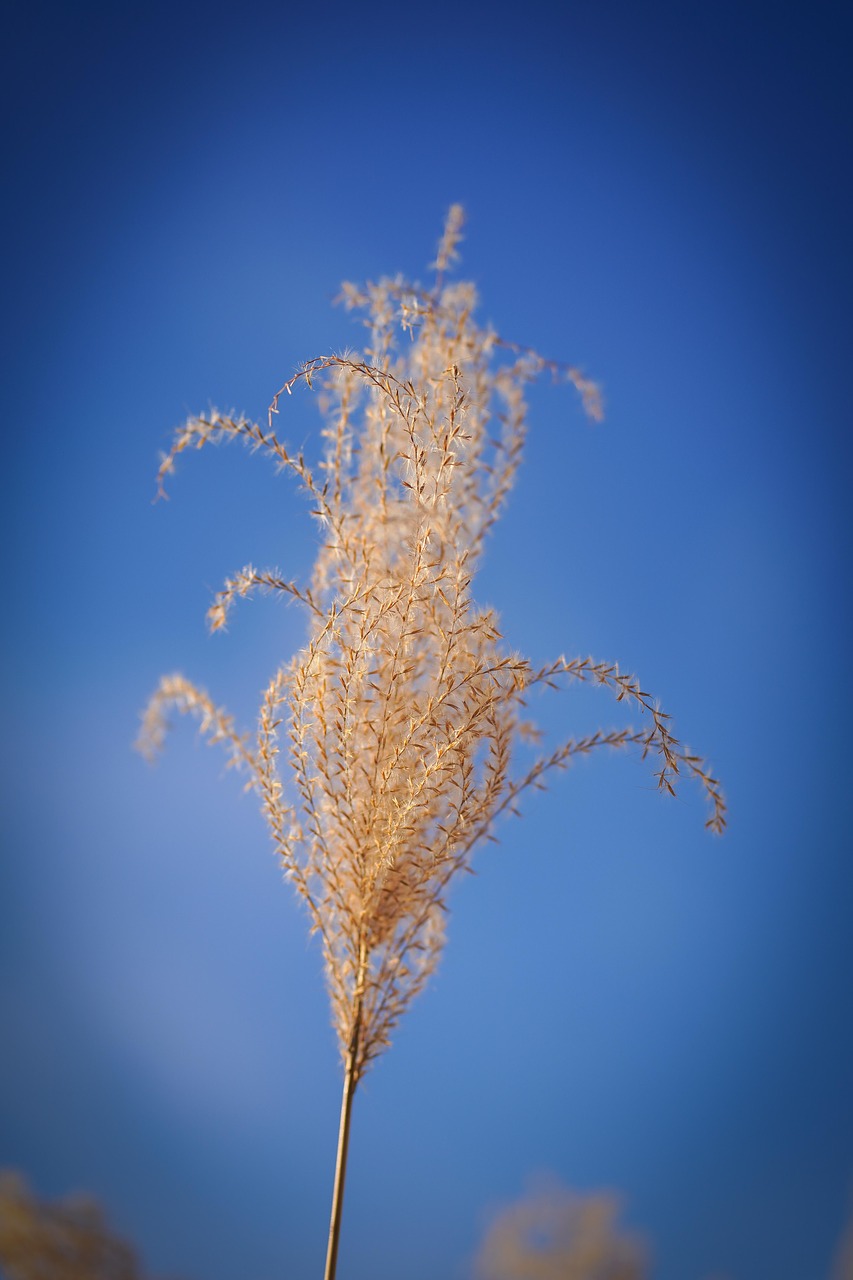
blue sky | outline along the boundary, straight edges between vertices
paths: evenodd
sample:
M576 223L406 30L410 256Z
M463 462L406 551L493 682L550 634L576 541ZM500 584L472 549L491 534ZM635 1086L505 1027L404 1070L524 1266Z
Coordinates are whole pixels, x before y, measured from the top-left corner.
M688 788L667 804L636 759L586 761L528 802L455 893L443 967L356 1098L340 1275L355 1280L464 1278L489 1215L543 1169L579 1190L616 1189L628 1221L653 1241L658 1280L824 1277L853 1193L847 743L849 406L841 368L850 340L850 49L840 7L674 6L289 7L286 5L13 6L6 98L5 537L7 556L5 829L0 904L0 1163L21 1168L44 1196L91 1189L155 1271L201 1280L317 1275L323 1260L340 1082L316 949L278 869L254 801L184 724L153 771L130 751L139 712L161 673L181 668L251 727L261 687L306 634L298 612L261 599L238 611L226 636L206 634L203 613L225 576L249 561L307 575L316 543L303 496L259 459L232 448L185 460L165 504L152 505L157 460L175 424L211 403L257 416L301 360L359 342L359 332L331 301L341 280L426 272L447 206L460 200L469 212L461 273L479 283L483 316L508 337L580 365L605 388L606 424L591 428L565 388L535 389L526 464L482 565L476 595L499 610L508 642L541 663L562 652L618 659L674 714L677 732L714 763L731 801L731 831L720 841L704 833L702 799ZM624 722L606 694L571 689L533 707L549 736ZM317 406L305 395L288 403L280 434L317 448Z

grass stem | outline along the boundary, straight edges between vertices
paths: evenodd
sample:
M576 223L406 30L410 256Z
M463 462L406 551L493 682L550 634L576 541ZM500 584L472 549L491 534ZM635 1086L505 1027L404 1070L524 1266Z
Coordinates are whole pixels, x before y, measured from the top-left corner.
M328 1245L324 1280L335 1280L340 1232L347 1161L352 1104L357 1082L356 1067L360 1026L360 1008L347 1057L342 1096L337 1152Z

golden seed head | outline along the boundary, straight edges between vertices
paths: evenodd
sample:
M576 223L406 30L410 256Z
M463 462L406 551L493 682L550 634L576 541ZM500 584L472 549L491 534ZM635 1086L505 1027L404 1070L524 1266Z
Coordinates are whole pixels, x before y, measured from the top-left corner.
M323 529L312 581L305 587L249 565L226 581L207 614L211 630L222 630L233 603L260 587L304 604L311 624L307 646L275 674L262 700L257 741L252 748L207 696L179 675L164 678L145 715L140 743L149 754L162 744L167 706L194 713L211 740L221 742L258 789L284 867L322 940L333 1015L343 1053L355 1053L355 1077L389 1044L393 1027L433 971L442 950L448 886L500 815L550 771L598 747L635 745L659 758L658 785L673 795L675 775L685 772L701 781L712 803L711 829L722 830L726 811L717 785L700 759L681 749L662 714L636 680L611 664L564 658L539 670L505 648L494 613L476 608L471 589L477 558L513 483L526 437L525 384L546 370L569 379L591 418L601 418L601 394L578 370L552 363L476 324L474 285L443 281L457 254L463 218L460 206L451 207L436 259L434 285L428 290L398 279L341 288L346 307L362 314L368 337L364 354L328 355L309 361L275 394L266 426L213 411L180 427L157 475L160 488L183 450L237 437L297 476ZM645 714L647 727L573 738L520 773L512 767L515 746L536 739L523 707L526 691L567 678L598 682ZM283 393L321 383L325 453L315 473L301 454L292 454L271 429ZM288 791L279 773L279 759L287 761Z

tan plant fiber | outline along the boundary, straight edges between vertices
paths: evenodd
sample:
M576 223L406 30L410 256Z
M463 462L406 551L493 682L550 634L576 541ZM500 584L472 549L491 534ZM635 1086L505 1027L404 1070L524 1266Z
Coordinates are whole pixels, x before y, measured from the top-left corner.
M212 741L221 742L258 789L277 851L322 943L328 992L351 1094L367 1066L388 1046L396 1023L433 972L442 950L448 887L501 814L548 773L601 746L637 746L655 760L658 786L671 793L679 773L699 779L711 802L710 828L722 831L726 812L718 784L702 761L677 744L666 717L635 679L611 663L562 657L539 670L504 645L495 614L474 604L472 581L478 557L513 483L525 437L525 384L546 370L573 383L589 416L601 418L599 390L576 369L551 363L475 323L477 296L472 283L444 281L460 240L463 212L455 205L448 216L428 290L398 279L342 288L344 305L363 316L369 339L363 355L329 355L308 361L275 395L266 426L216 412L188 419L159 467L160 490L183 451L236 437L296 476L309 496L323 535L310 585L300 586L271 571L246 567L226 581L207 614L212 630L222 629L235 601L258 589L285 594L305 607L311 631L305 648L277 671L262 697L257 739L251 744L205 693L178 674L164 679L145 713L140 745L149 754L161 745L169 706L195 715ZM570 740L521 771L514 767L513 747L534 734L524 718L525 695L535 687L566 679L599 683L642 714L646 724ZM284 396L316 380L322 384L325 452L317 468L282 443L271 427ZM278 768L287 761L288 789Z

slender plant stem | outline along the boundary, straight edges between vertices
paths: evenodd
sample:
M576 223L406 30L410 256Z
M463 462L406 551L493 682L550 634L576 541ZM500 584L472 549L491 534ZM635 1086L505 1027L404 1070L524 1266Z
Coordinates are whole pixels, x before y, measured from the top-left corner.
M335 1280L347 1160L352 1103L357 1083L355 1074L360 1028L361 1012L359 1008L347 1057L343 1088L332 1204L326 1266L324 1280Z

